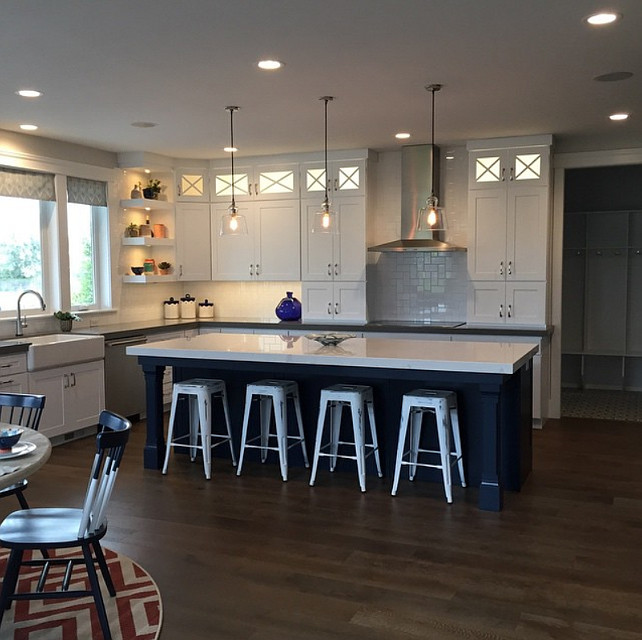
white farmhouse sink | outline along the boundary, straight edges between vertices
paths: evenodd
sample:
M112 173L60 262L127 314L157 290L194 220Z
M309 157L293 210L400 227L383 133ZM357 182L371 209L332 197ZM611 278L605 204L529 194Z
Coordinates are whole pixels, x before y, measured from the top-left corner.
M24 339L30 343L27 354L27 369L31 371L100 359L104 357L104 336L63 333L30 337Z

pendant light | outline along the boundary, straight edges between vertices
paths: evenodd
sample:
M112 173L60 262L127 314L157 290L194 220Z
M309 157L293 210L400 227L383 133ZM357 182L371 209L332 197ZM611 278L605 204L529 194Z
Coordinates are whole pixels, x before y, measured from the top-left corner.
M324 200L319 211L315 213L312 228L312 233L338 233L338 224L335 213L332 209L329 199L328 192L329 177L328 170L328 133L327 135L328 127L328 102L334 100L333 96L323 96L319 99L324 101L324 156L325 178L325 195Z
M421 208L417 217L417 230L422 231L431 231L436 232L445 230L445 214L444 209L438 206L438 199L435 194L436 174L435 151L434 132L435 128L434 124L435 120L435 93L441 89L442 84L432 84L425 86L425 89L431 92L431 194L426 201L425 206Z
M233 117L234 112L239 110L239 106L227 106L226 110L230 112L230 146L229 146L231 157L231 203L228 209L228 213L222 216L221 220L220 231L220 236L233 235L242 235L248 233L247 224L245 216L238 214L238 210L236 206L234 194L235 179L234 170L234 140Z

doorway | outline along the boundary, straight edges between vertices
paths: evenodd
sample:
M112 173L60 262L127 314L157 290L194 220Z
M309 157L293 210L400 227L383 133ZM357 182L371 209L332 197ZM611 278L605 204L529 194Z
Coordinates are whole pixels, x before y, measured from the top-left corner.
M619 420L642 421L642 163L634 165L569 168L564 174L561 316L561 415L565 417L597 418Z

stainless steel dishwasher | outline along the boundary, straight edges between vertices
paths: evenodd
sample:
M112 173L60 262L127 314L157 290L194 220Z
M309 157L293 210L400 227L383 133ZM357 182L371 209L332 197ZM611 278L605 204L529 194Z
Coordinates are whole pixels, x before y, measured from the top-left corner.
M126 347L146 343L148 338L144 335L133 335L111 340L105 340L105 403L107 409L127 417L145 415L145 386L144 375L136 357L126 355Z

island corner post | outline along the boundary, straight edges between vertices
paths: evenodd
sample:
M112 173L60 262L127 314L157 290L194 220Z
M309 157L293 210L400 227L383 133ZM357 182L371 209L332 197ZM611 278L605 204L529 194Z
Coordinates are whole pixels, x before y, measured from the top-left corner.
M194 377L220 378L226 380L235 444L238 448L246 384L262 377L279 377L296 380L299 384L307 443L314 442L320 388L340 381L372 385L375 396L375 411L384 477L392 477L399 426L402 395L420 386L453 390L458 394L461 429L468 487L478 487L478 503L481 510L498 511L502 509L504 489L518 492L532 470L532 361L528 359L512 373L441 371L336 365L254 361L245 359L237 360L231 352L226 360L171 355L166 343L163 352L155 355L137 355L146 380L147 432L143 463L146 469L161 469L165 451L162 386L165 367L172 367L174 382ZM423 474L427 479L438 480L438 476L427 471Z

